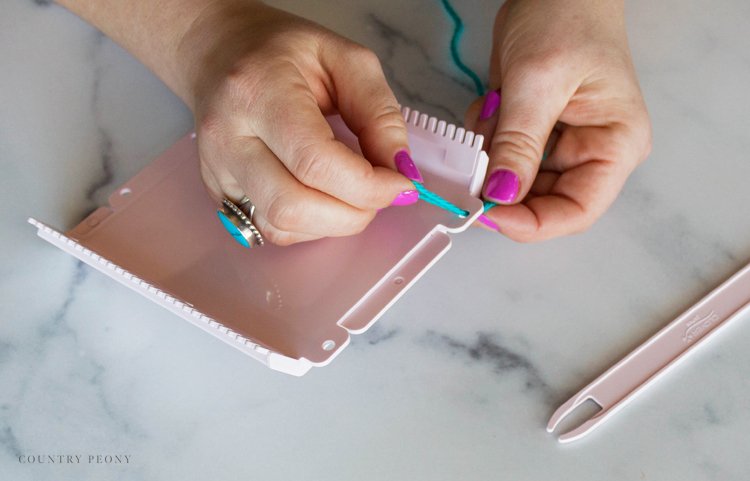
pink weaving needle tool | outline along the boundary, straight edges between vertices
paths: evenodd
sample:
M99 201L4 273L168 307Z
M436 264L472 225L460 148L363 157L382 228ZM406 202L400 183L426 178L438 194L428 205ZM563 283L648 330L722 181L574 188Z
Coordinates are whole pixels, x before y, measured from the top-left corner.
M670 323L558 408L549 420L547 431L551 433L563 419L587 401L593 401L602 409L577 427L559 436L559 441L563 443L579 439L599 426L622 408L640 392L667 372L697 346L703 343L722 327L750 310L750 264L734 275L696 304Z

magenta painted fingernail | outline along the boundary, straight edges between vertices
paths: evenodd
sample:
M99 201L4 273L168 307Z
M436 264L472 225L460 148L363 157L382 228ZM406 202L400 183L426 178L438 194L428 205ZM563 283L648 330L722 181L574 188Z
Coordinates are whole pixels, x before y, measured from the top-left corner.
M408 191L401 192L393 201L390 205L393 206L404 206L413 204L419 201L419 192L416 190L406 190Z
M409 154L406 150L400 150L395 156L395 163L399 172L411 180L418 182L423 182L422 176Z
M501 169L493 172L490 177L485 190L485 197L497 202L504 203L508 203L513 202L518 194L520 183L519 177L512 171L505 169Z
M481 111L480 116L480 120L486 120L493 116L497 110L499 106L501 101L501 97L498 92L493 90L488 93L485 98Z
M478 217L478 221L494 230L499 231L499 226L487 216L483 214Z

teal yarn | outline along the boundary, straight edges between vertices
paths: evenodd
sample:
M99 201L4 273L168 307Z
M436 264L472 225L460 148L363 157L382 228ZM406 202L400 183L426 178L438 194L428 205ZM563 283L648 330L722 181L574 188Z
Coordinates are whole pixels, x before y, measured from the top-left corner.
M461 217L468 217L469 212L444 199L437 194L425 188L423 184L416 181L412 181L420 196L419 198L424 201Z
M458 69L470 78L473 83L478 96L483 96L485 92L484 86L478 74L464 63L459 50L461 38L464 31L464 25L462 19L451 4L449 0L440 0L446 12L453 22L454 26L450 44L450 53L451 59ZM420 195L420 199L456 215L460 217L468 217L469 211L463 209L441 197L437 194L429 190L420 182L412 181ZM496 205L491 202L484 202L484 211Z
M464 25L461 18L451 4L449 0L441 0L442 5L454 24L454 28L450 45L450 50L451 58L455 65L466 75L471 79L473 83L478 96L483 96L485 92L484 86L478 75L462 61L461 55L459 49L461 37L464 31Z
M469 67L462 60L459 49L461 37L464 31L464 25L461 18L451 4L449 0L441 0L442 5L454 24L454 29L451 40L450 49L450 55L453 62L459 69L471 79L474 84L475 89L478 96L483 96L485 93L484 85L478 75ZM453 205L441 198L441 203L435 204L442 208L463 216L468 215L468 212ZM490 201L484 203L484 212L497 205ZM420 199L423 195L420 186L416 186L420 193ZM452 207L448 210L443 203L446 203ZM421 188L435 196L437 195L428 191L422 186ZM466 212L463 215L458 212ZM424 199L431 203L430 200Z
M461 18L448 0L441 0L441 3L454 24L454 29L450 46L450 55L452 60L457 67L473 81L477 95L481 97L485 94L484 86L478 75L462 61L459 48L461 37L464 31L464 25ZM484 212L497 205L493 202L486 201L484 204ZM463 216L468 215L468 212L461 209L449 203L456 210L466 212ZM456 213L454 209L450 211ZM420 190L420 196L423 191ZM442 205L437 206L442 207Z

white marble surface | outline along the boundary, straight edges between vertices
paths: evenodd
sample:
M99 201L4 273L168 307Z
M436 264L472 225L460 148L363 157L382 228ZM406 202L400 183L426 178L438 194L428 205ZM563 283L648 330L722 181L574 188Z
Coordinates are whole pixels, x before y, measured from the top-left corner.
M637 66L654 123L655 141L652 158L637 171L607 216L586 234L536 245L521 245L476 229L457 237L451 252L367 333L359 337L331 364L299 379L273 372L38 239L25 220L30 214L62 229L70 226L192 126L189 113L172 94L130 56L61 8L29 0L5 0L0 17L0 217L0 480L200 479L333 480L417 479L744 480L750 476L750 348L750 318L744 317L592 435L576 444L561 446L543 428L554 408L750 259L750 139L748 135L750 104L750 4L743 0L628 1L629 30ZM446 56L449 23L435 0L330 2L284 0L278 4L314 19L377 50L402 103L456 121L473 97L469 84L453 69ZM467 61L485 73L493 1L460 2L469 27L465 39ZM129 464L21 465L18 455L129 454Z

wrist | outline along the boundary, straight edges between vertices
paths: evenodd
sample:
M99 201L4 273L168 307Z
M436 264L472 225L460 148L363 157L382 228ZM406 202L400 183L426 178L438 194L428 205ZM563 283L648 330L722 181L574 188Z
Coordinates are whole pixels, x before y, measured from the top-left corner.
M212 79L226 70L226 59L239 49L240 38L243 42L256 31L258 26L266 22L270 13L274 10L260 1L252 0L217 0L209 3L196 15L181 35L174 53L174 58L179 80L173 89L194 112L202 92Z

